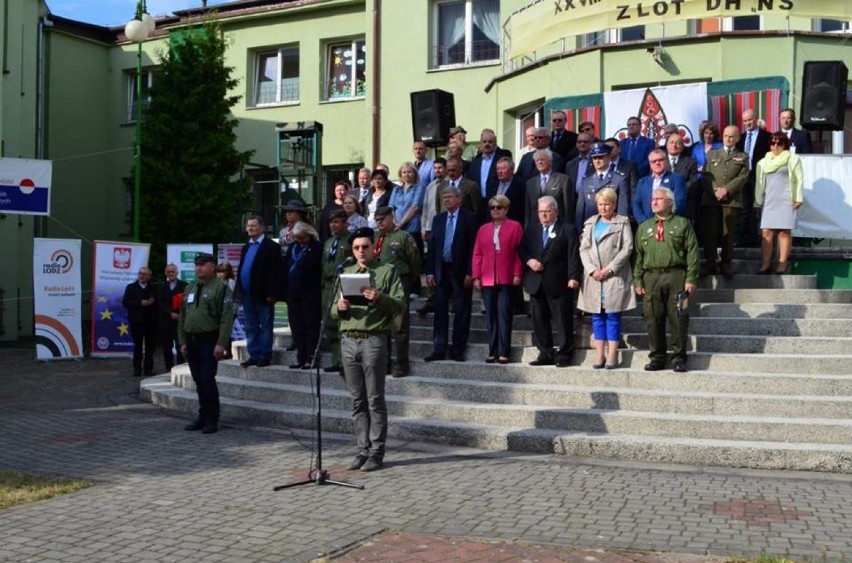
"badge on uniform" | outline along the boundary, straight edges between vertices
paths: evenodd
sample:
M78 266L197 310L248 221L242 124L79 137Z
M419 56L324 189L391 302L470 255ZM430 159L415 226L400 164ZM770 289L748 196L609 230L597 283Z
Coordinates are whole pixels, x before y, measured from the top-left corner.
M187 303L190 304L194 303L195 299L195 293L192 293L187 296Z

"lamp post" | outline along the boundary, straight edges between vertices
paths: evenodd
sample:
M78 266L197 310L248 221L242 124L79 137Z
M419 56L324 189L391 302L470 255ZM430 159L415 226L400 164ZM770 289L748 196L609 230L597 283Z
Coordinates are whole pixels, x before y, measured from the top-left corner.
M139 242L141 195L141 124L142 102L142 43L155 28L155 20L147 13L145 0L137 0L135 16L125 27L125 34L128 40L138 44L137 57L136 80L135 143L134 164L133 228L133 239Z

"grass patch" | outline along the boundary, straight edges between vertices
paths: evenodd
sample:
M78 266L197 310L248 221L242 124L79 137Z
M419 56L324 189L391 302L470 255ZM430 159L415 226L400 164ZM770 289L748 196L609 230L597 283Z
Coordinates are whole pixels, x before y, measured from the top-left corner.
M52 478L0 470L0 509L51 498L60 495L87 488L95 484L90 481L82 479Z

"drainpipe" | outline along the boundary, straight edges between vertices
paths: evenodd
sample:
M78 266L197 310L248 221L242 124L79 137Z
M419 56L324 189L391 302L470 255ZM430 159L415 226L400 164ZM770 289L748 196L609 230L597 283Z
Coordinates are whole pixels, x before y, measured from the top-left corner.
M380 86L381 78L380 58L381 44L381 0L372 0L372 33L369 44L370 63L368 71L368 79L372 102L371 109L371 149L373 162L364 164L371 168L373 164L381 162L380 148L381 144L380 114L381 98Z

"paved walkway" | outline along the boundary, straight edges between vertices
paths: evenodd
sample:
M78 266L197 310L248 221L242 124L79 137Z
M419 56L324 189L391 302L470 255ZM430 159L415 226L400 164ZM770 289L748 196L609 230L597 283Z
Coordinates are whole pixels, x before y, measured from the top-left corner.
M281 430L224 424L221 432L208 436L183 431L184 419L138 400L127 360L96 360L37 363L31 351L0 348L0 468L89 478L98 484L84 491L0 512L0 561L78 562L302 561L333 556L352 561L721 561L727 556L768 554L801 560L838 562L852 559L852 476L704 469L604 462L559 457L393 444L384 470L369 474L345 471L352 453L349 437L329 436L323 461L332 478L365 485L365 491L313 485L273 493L273 486L305 478L311 462L310 437Z

